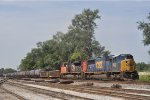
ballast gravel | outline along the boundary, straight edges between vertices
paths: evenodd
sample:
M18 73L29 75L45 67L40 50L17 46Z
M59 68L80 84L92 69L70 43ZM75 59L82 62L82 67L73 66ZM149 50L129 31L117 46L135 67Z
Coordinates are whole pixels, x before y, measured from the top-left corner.
M7 84L3 84L3 87L8 90L26 99L27 100L59 100L61 99L51 97L51 96L44 95L42 94L36 93L32 91L24 89L19 87L13 86ZM12 100L14 99L10 99L8 100ZM4 98L3 100L5 100Z
M150 91L150 85L143 85L139 84L141 85L135 84L123 84L119 83L119 85L121 85L123 89L130 89L139 90L143 90ZM93 86L100 87L110 87L115 83L99 83L95 82L94 81ZM70 85L81 85L86 83L88 82L75 82ZM117 82L117 84L118 84L118 83Z
M34 87L40 89L42 89L50 91L64 93L70 95L78 96L81 97L85 97L90 99L99 100L125 100L121 98L117 98L109 96L99 95L86 93L82 93L70 90L67 90L50 87L45 86L35 85L31 84L20 83L20 85L23 84L22 85ZM13 91L19 95L23 96L24 97L28 100L59 100L56 98L49 97L41 94L36 94L33 92L28 90L13 86L11 86L7 84L4 85L4 86L11 91ZM75 99L71 98L73 99L71 100L77 100ZM19 83L18 81L17 83ZM69 98L68 100L70 100Z
M0 100L20 100L15 96L6 92L5 90L1 89L1 86L0 89Z

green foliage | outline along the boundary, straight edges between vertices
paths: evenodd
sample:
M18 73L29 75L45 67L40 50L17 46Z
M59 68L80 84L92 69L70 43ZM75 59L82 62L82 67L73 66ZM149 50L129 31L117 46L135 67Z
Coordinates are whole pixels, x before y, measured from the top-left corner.
M139 80L140 81L146 82L150 82L150 75L140 75Z
M4 68L1 68L0 71L0 76L2 76L4 72Z
M5 68L7 69L1 68L0 71L0 75L8 73L12 73L17 71L11 68Z
M85 31L90 34L87 35L91 35L89 36L93 37L94 31L95 27L96 29L97 24L95 22L96 19L100 19L100 16L98 15L99 11L97 10L91 11L93 10L88 9L84 9L84 10L81 14L77 14L73 20L72 21L72 26L77 29L84 31Z
M95 40L94 34L94 30L97 26L97 24L95 22L96 19L100 19L100 16L98 15L99 11L97 10L91 11L93 10L88 9L84 9L84 10L81 14L77 14L73 20L72 21L72 27L71 25L72 30L79 30L82 35L83 35L86 42L83 42L83 48L87 53L89 57L92 57L92 53L96 53L94 52L98 49L97 48L99 49L100 45L98 41ZM95 46L96 44L96 48Z
M73 53L71 57L71 61L73 61L80 60L81 59L81 55L80 52L76 52L74 53Z
M87 60L88 58L88 56L84 51L81 56L82 61L83 60Z
M97 25L95 22L96 19L100 19L100 16L98 15L99 11L97 10L93 10L93 11L89 9L85 9L81 14L77 14L72 21L72 25L70 25L70 26L67 33L57 32L55 35L54 34L52 39L42 42L37 43L37 48L33 48L21 62L20 67L19 65L20 70L29 70L33 69L42 68L59 69L60 64L63 62L69 62L77 60L86 59L87 59L93 55L96 56L100 56L104 54L109 53L109 51L106 51L104 46L101 46L99 42L95 39L94 35L94 31L97 26Z
M140 71L150 71L150 64L146 64L143 62L139 63L137 63L137 70Z
M12 73L17 71L11 68L7 68L4 70L4 74L8 73Z
M144 45L148 45L146 46L150 45L150 12L147 18L148 20L148 22L140 21L138 22L139 26L138 24L138 29L143 31L143 36L144 40L143 41ZM149 53L150 55L150 50Z

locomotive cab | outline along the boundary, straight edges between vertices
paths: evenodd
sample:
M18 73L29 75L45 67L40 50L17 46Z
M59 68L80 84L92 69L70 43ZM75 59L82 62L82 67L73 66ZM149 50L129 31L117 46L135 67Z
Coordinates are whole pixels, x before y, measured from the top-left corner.
M124 55L122 55L121 58L122 58L121 63L121 70L120 68L121 72L134 72L136 70L135 66L135 62L132 55L128 54Z
M132 55L128 54L124 54L123 56L122 54L121 66L120 71L121 69L121 72L125 73L123 75L124 77L129 79L130 78L134 80L139 79L139 76L137 71L136 70L136 65Z
M136 70L136 65L132 55L130 54L121 54L117 56L114 56L113 59L113 67L112 65L113 69L112 68L113 72L119 72L121 77L122 80L122 78L133 79L134 80L139 79L139 76Z
M81 72L81 61L76 61L74 62L73 62L71 66L69 67L71 67L70 70L72 72Z

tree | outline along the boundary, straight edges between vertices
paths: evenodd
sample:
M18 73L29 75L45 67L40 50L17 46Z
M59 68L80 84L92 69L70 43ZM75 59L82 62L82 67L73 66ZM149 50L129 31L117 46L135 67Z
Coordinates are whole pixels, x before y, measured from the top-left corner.
M3 74L16 72L17 71L11 68L5 68L7 69L1 68L0 71L0 76L4 75Z
M80 60L81 59L81 55L80 52L76 52L74 53L73 53L71 57L71 61L73 61Z
M85 43L84 41L84 46L83 44L85 50L86 50L90 58L91 56L92 58L92 53L94 52L92 42L95 40L94 35L94 30L97 26L97 24L95 22L96 19L100 19L101 17L98 15L99 11L97 10L93 10L93 11L89 9L84 9L84 10L81 14L77 14L73 20L72 19L72 24L71 28L75 30L81 30L79 31L83 34L86 41Z
M0 71L0 76L2 76L4 72L4 68L1 68Z
M149 46L150 44L150 12L147 18L148 20L148 22L140 21L138 22L139 26L138 24L138 29L143 31L143 38L144 38L143 42L145 46ZM150 50L149 53L150 55Z
M140 71L150 71L150 64L145 64L144 62L141 62L136 64L137 66L137 70Z
M89 9L86 9L80 14L75 15L75 16L72 21L72 25L71 25L66 33L58 32L55 35L54 34L52 39L42 42L37 43L37 48L33 48L21 62L20 66L19 66L21 70L28 70L40 68L59 69L60 64L63 62L69 62L77 60L88 59L90 56L91 58L93 54L96 56L100 56L104 54L109 53L109 51L106 51L104 46L101 46L99 42L95 39L94 35L94 31L97 26L96 22L95 21L96 19L100 19L100 16L98 15L99 11L97 10L93 10L93 11Z

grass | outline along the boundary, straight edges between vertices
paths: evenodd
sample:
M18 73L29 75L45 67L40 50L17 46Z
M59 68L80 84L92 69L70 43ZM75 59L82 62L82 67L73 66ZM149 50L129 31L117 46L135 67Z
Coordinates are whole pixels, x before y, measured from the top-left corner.
M140 75L139 77L139 81L146 82L150 82L150 75Z

